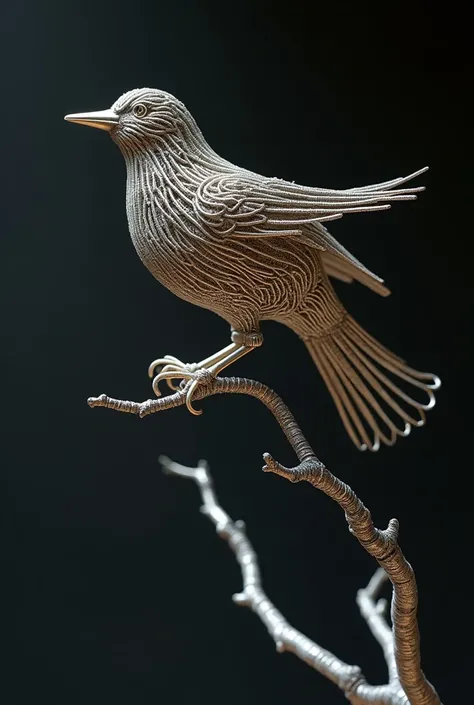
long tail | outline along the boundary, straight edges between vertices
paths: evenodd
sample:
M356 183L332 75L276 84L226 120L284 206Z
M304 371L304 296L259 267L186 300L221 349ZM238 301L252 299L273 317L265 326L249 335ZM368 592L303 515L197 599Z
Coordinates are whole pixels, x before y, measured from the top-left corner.
M425 413L435 405L434 391L441 386L440 378L432 374L420 372L409 367L370 335L353 319L347 315L341 324L331 334L324 337L304 337L305 343L332 396L345 427L354 444L361 450L378 450L382 442L391 447L399 436L407 436L413 426L423 426L425 422ZM410 395L425 397L421 402Z

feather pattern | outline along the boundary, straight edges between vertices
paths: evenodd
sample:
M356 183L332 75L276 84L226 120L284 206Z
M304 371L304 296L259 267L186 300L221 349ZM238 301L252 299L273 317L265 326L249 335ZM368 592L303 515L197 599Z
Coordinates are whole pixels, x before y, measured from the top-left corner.
M123 153L127 168L127 213L132 240L140 258L157 280L183 299L219 314L235 331L249 337L258 334L261 320L275 320L291 328L304 342L330 392L349 436L359 448L376 450L382 442L390 446L397 437L407 435L411 427L423 425L426 411L434 405L434 391L440 384L436 376L414 370L378 343L348 315L329 281L329 276L349 283L356 281L385 297L390 293L379 276L373 273L328 232L325 223L349 214L386 210L395 202L415 199L423 188L406 185L427 170L423 169L403 177L370 185L339 190L311 187L260 175L232 164L212 150L186 107L168 93L145 88L127 93L112 106L120 121L111 134Z
M305 187L276 178L268 179L251 172L238 171L230 174L214 174L202 181L197 190L193 203L195 213L209 232L222 238L231 236L245 238L280 237L295 238L328 254L322 258L323 265L328 266L327 274L350 282L356 280L384 296L390 292L383 284L383 280L369 270L336 240L321 223L339 218L345 214L389 209L392 201L413 200L423 187L399 188L405 183L425 172L425 168L405 177L365 187L340 190Z

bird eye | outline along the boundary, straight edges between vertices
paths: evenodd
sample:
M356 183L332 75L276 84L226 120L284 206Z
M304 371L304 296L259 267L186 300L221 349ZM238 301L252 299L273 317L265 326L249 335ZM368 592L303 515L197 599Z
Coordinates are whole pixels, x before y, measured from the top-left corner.
M145 116L146 115L148 111L147 107L143 104L138 104L134 106L133 110L133 114L137 117L141 118Z

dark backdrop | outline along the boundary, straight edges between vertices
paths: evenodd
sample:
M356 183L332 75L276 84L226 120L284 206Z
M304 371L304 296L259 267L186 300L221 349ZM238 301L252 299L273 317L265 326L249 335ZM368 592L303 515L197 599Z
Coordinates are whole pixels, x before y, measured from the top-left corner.
M4 632L9 658L3 683L5 705L147 705L158 702L254 703L343 703L343 694L292 655L279 655L256 617L230 602L242 583L232 555L198 511L199 496L194 485L162 475L156 460L162 452L185 464L208 458L222 503L232 516L244 518L260 558L267 593L294 625L348 662L360 664L372 683L385 680L384 662L355 606L355 593L370 577L375 566L348 532L340 509L307 485L295 486L260 471L264 450L291 464L293 457L273 418L254 399L222 397L204 401L201 419L182 409L143 419L87 408L86 397L103 392L140 401L151 394L146 369L152 358L168 352L192 362L227 343L228 326L214 315L184 303L158 285L140 263L129 240L124 207L124 164L107 134L62 122L64 113L106 108L124 91L137 86L161 87L187 103L214 149L244 167L308 184L341 188L390 179L430 164L426 191L416 203L399 203L388 213L349 216L331 225L331 232L392 287L393 295L384 301L358 285L337 289L357 319L416 367L439 373L444 384L426 427L378 454L359 453L347 438L329 396L300 341L285 328L265 324L265 347L236 364L234 372L260 379L277 390L289 404L319 456L360 494L382 528L393 515L401 520L401 544L418 575L423 666L446 702L461 702L467 683L466 634L470 592L465 565L467 561L468 400L472 384L467 365L470 278L464 244L469 241L470 129L463 97L472 77L461 7L449 5L441 15L430 3L387 4L204 2L38 2L19 0L3 10L2 192L5 199L2 233L4 362L2 408L6 583L9 590L3 608L11 629Z

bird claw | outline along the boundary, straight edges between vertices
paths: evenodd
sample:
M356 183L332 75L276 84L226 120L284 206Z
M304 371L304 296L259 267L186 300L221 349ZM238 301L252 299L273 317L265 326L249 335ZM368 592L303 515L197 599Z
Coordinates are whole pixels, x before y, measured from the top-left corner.
M177 358L171 355L166 355L162 358L155 359L149 366L148 371L148 376L153 379L152 386L156 396L161 396L158 385L161 380L165 379L169 388L173 391L177 391L180 387L173 382L174 379L187 379L187 373L194 373L198 368L197 363L184 363ZM162 368L159 374L154 375L158 367ZM173 375L163 374L170 372L176 373Z
M181 369L186 367L186 363L181 362L179 359L171 355L165 355L164 357L156 359L149 365L148 370L148 375L151 379L155 376L155 372L157 367L161 367L169 365L173 365L173 367L177 369Z
M176 392L184 389L189 385L186 395L186 406L192 415L201 415L202 411L194 408L192 403L194 395L198 386L209 380L209 376L214 377L213 373L206 369L200 368L197 363L184 363L169 354L153 361L148 368L148 373L150 377L154 376L152 384L153 390L157 397L161 396L159 385L161 381L165 380L171 390ZM155 375L155 372L158 367L162 368L160 372ZM174 380L179 380L177 384Z

